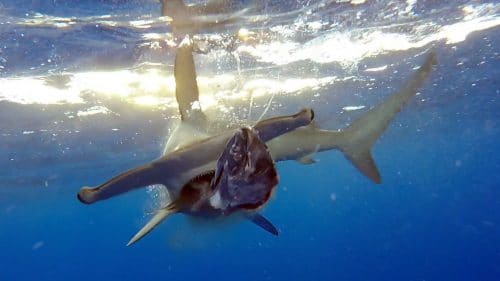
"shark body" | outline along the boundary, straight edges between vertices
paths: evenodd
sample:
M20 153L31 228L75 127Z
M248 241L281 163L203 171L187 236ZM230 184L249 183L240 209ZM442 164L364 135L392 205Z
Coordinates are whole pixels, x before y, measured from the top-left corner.
M323 130L316 127L305 119L303 126L283 134L277 134L275 139L260 136L266 143L275 161L298 160L318 152L334 149L341 151L348 160L364 175L377 184L381 182L380 174L371 155L371 148L375 142L385 130L396 115L418 91L431 72L436 60L435 53L430 53L422 65L397 93L390 96L380 104L369 110L347 127L338 131ZM90 204L104 200L135 189L155 184L162 184L166 186L169 192L175 196L183 185L191 179L206 172L214 169L216 161L222 152L226 143L234 131L230 130L199 141L195 135L192 142L175 138L175 134L170 140L164 156L152 162L123 173L96 187L85 187L80 190L78 197L83 203ZM187 102L180 92L176 92L179 102L182 119L180 126L176 131L184 130L201 132L198 137L204 138L208 132L203 132L199 125L208 122L200 108L191 106L197 102L196 74L190 44L179 47L175 62L175 77L178 87L186 92ZM263 126L280 120L289 122L298 116L290 116L273 118L259 122L256 126ZM180 73L190 73L189 77L176 75ZM305 113L301 113L310 116L313 112Z

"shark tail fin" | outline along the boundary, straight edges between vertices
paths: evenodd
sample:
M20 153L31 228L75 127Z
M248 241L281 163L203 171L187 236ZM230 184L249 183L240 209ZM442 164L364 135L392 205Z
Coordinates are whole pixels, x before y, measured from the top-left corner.
M372 156L369 147L368 149L358 150L360 151L352 150L347 150L341 149L344 155L361 173L367 177L372 181L377 184L381 184L381 178L380 173Z
M171 204L166 207L158 210L154 216L149 220L147 224L134 235L127 244L127 246L129 246L133 244L150 232L165 219L170 215L176 212L177 212L177 210L174 204Z
M416 94L431 73L433 65L437 64L437 59L435 53L431 52L427 56L425 61L422 65L416 72L403 86L396 94L392 95L380 104L371 109L342 131L337 133L336 137L340 137L341 141L338 144L339 149L343 152L345 157L352 162L355 167L363 174L376 183L381 183L381 177L377 167L371 155L371 148L375 142L382 134L396 115Z

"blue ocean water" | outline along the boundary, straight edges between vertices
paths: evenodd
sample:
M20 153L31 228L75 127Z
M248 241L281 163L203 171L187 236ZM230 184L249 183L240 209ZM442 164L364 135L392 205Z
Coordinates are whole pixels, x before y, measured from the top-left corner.
M437 54L438 64L419 94L402 110L373 148L373 156L382 175L382 184L376 185L361 175L337 150L315 154L316 164L304 165L291 161L278 163L281 184L262 212L279 228L280 236L274 237L246 221L210 223L175 214L137 244L126 248L125 243L147 221L155 200L146 189L87 206L75 199L81 186L100 184L118 173L157 158L178 117L172 82L174 50L171 28L160 17L157 1L0 1L0 276L0 280L197 280L500 280L500 203L499 144L500 6L496 1L335 1L271 1L224 28L200 31L196 38L203 50L195 55L202 106L210 116L238 120L257 119L269 102L270 107L265 116L291 113L304 106L314 107L320 128L340 129L397 90L433 49ZM238 9L252 1L240 1L231 8ZM249 35L250 39L234 39L236 33Z

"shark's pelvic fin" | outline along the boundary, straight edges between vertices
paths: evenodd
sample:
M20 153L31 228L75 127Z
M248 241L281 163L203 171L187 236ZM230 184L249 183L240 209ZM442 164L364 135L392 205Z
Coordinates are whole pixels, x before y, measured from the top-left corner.
M255 214L248 214L247 219L268 232L276 236L279 234L277 228L268 220L265 217L258 213L253 213Z
M170 204L170 205L164 208L158 210L157 212L140 231L135 234L130 240L127 244L127 246L129 246L141 239L143 237L150 232L159 224L170 215L178 211L176 209L174 204Z
M339 148L350 161L366 176L376 183L380 183L381 179L380 174L371 155L371 148L375 142L385 130L398 112L408 103L411 98L415 96L419 89L427 79L437 61L436 55L432 52L427 57L424 63L413 76L404 85L399 92L389 97L382 103L370 110L340 133L333 135L336 137L340 137Z

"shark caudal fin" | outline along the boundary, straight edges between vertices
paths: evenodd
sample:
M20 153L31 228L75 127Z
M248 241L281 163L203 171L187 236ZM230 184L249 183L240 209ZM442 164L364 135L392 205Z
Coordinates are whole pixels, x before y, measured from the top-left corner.
M337 135L341 140L338 145L339 149L343 152L346 158L351 161L359 171L376 183L381 183L381 179L380 174L371 155L371 148L375 142L385 130L398 112L406 105L411 98L415 96L418 91L431 73L433 66L438 62L434 52L428 54L424 63L417 71L403 86L399 91L386 99L385 101L371 109Z
M127 246L129 246L133 244L150 232L165 219L170 215L176 212L177 212L177 210L173 204L171 204L166 207L158 210L154 216L150 219L146 225L133 236L127 244Z

